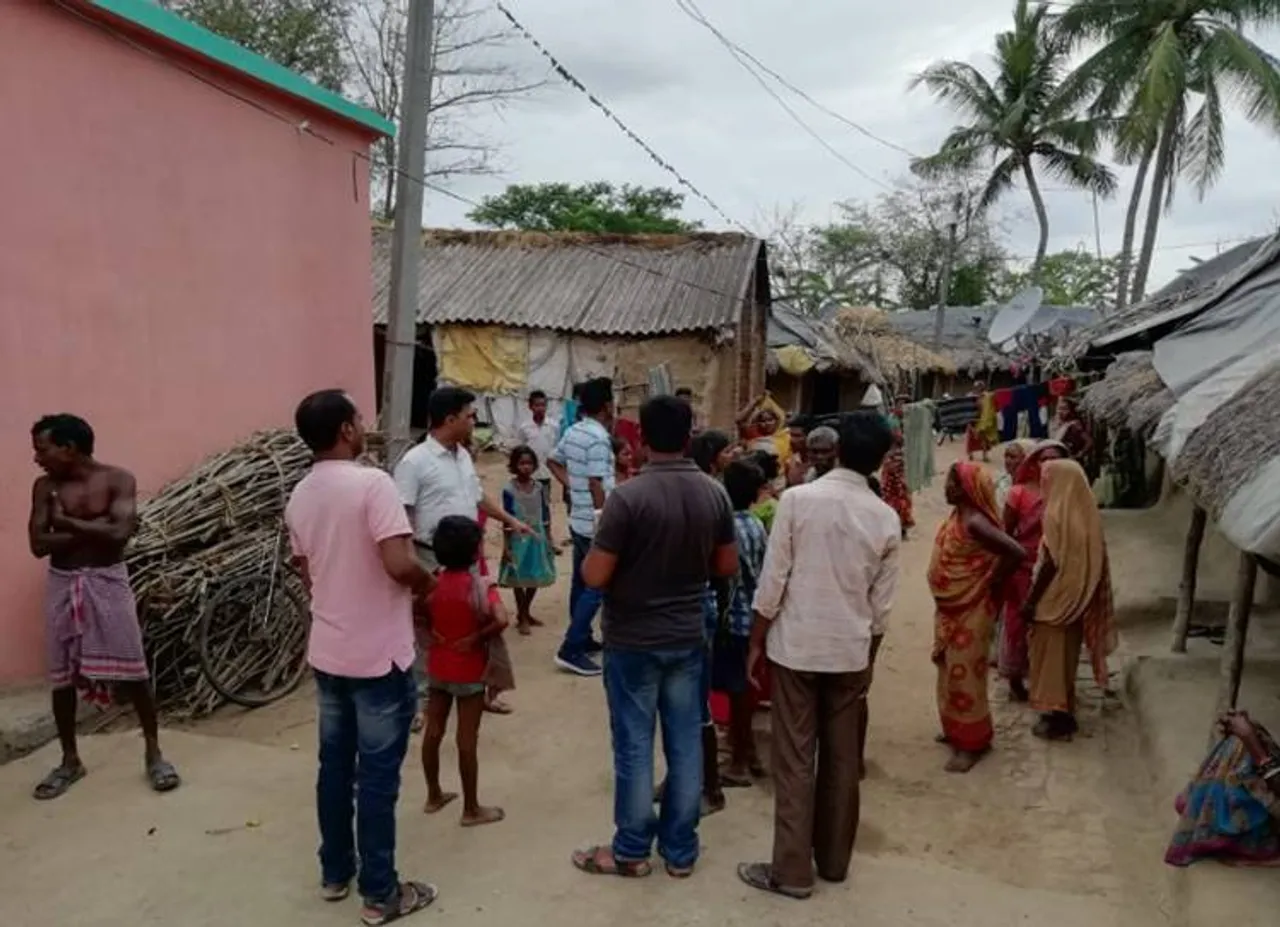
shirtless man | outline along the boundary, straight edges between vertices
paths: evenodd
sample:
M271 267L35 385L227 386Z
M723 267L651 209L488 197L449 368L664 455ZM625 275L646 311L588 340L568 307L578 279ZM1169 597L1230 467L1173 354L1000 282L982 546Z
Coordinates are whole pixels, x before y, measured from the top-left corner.
M94 434L87 422L73 415L61 414L43 417L30 429L36 464L45 472L33 485L28 541L33 556L51 561L45 610L53 713L63 753L62 762L35 787L34 797L43 801L59 797L86 774L76 742L77 689L91 702L109 703L113 687L117 700L133 704L145 738L145 772L153 790L169 792L181 783L176 769L164 759L158 741L157 715L134 600L122 555L137 525L135 478L129 472L94 460Z

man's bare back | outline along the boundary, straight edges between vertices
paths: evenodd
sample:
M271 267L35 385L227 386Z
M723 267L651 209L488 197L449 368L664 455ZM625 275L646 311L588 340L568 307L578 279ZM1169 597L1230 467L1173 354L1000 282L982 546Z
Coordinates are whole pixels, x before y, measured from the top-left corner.
M136 527L136 481L132 474L121 468L91 461L78 473L61 477L47 474L38 478L33 485L32 506L29 530L32 554L38 557L49 556L52 567L66 570L110 566L121 562L125 548Z

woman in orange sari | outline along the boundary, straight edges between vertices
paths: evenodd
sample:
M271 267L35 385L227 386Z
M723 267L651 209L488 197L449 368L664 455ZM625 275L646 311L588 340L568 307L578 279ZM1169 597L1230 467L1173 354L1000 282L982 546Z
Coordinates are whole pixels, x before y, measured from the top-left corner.
M1095 680L1104 689L1108 680L1106 659L1116 646L1111 579L1101 516L1083 468L1074 460L1049 460L1042 466L1041 485L1045 502L1042 542L1032 588L1023 612L1031 628L1030 651L1030 694L1032 707L1042 714L1033 731L1040 738L1069 740L1077 730L1075 682L1082 646L1087 647Z
M1023 547L1026 557L1007 578L1003 590L998 663L1000 674L1008 681L1012 700L1019 702L1028 702L1029 695L1025 682L1028 671L1028 626L1024 618L1023 609L1031 589L1034 568L1041 542L1044 503L1040 487L1040 471L1045 460L1068 456L1065 447L1056 442L1047 441L1037 444L1033 442L1014 442L1009 449L1020 448L1027 452L1013 474L1013 483L1005 499L1003 517L1004 530Z
M999 574L1026 556L1021 546L1001 530L992 477L981 465L963 460L952 467L945 486L946 499L954 508L936 536L928 577L936 605L935 634L932 658L939 671L937 694L942 730L941 739L951 747L954 754L945 767L948 772L967 773L990 749L994 733L987 695L989 648L997 611Z

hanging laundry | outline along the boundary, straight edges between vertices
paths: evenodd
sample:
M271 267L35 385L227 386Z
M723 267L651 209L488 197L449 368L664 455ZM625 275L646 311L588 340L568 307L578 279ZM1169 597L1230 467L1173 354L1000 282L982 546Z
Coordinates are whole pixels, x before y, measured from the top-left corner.
M1048 381L1048 391L1051 396L1058 398L1072 394L1075 390L1075 385L1074 380L1068 377L1059 377Z
M999 415L998 429L1000 442L1006 443L1017 438L1018 408L1015 404L1015 390L1010 388L994 390L993 401Z
M936 405L938 424L939 429L946 433L959 434L964 432L967 426L976 423L979 413L978 396L968 395L938 401Z
M929 486L935 474L933 423L934 413L932 403L927 401L905 405L902 417L906 479L908 490L914 493Z

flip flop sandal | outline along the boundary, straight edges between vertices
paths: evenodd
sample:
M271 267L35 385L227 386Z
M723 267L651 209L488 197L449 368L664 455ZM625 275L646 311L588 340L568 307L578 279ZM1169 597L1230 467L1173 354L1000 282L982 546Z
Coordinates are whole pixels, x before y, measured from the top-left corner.
M571 857L573 865L582 872L593 875L609 875L627 878L640 878L649 876L652 871L652 865L648 860L632 861L620 861L615 858L611 848L605 845L597 845L574 851Z
M509 715L513 713L514 709L509 705L500 701L495 700L485 703L484 710L489 713L493 713L499 715Z
M421 882L405 882L400 885L394 898L387 902L378 904L366 904L361 919L365 927L381 927L423 910L430 906L438 898L438 889L433 885Z
M36 800L45 801L52 800L62 796L76 783L85 777L87 771L83 765L70 768L61 766L51 771L34 789L33 796Z
M147 777L153 791L160 793L170 792L178 788L181 784L181 779L174 765L166 760L160 760L147 767Z
M794 888L781 885L774 878L771 865L767 863L743 863L738 866L737 873L741 881L753 888L797 900L808 899L812 894L812 888Z
M326 902L332 903L341 902L350 896L350 881L346 882L329 884L322 884L320 892L321 898Z
M690 878L694 874L695 867L692 865L685 867L675 866L668 862L664 862L664 867L667 875L672 878L681 880Z

